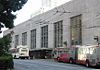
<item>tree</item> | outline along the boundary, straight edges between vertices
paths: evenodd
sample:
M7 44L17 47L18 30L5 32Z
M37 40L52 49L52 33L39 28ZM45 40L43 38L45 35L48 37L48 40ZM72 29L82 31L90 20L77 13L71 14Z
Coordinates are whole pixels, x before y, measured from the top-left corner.
M10 35L6 35L8 36L4 36L3 38L0 38L0 55L2 55L6 53L4 52L9 52L10 45L11 41L11 39Z
M14 23L14 20L16 17L17 16L12 13L15 12L18 10L22 9L23 5L28 1L26 0L0 0L0 31L2 27L3 29L4 26L8 28L13 28L14 26L13 21Z

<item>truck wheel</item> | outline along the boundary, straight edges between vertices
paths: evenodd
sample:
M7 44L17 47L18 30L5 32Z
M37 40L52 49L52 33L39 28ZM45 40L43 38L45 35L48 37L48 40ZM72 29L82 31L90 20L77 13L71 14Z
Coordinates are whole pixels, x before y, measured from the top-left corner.
M69 64L70 62L72 65L73 61L73 59L72 56L69 60Z
M89 67L89 61L86 61L85 66L88 67Z
M70 63L72 64L73 63L73 59L70 59L69 62Z
M60 62L59 57L57 57L57 61Z

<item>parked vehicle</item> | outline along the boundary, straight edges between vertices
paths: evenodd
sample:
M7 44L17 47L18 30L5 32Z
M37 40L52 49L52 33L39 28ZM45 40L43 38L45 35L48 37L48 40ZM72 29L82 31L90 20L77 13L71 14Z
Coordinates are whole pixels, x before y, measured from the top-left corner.
M16 48L10 48L10 52L11 52L13 58L19 58L19 56L18 49Z
M92 45L90 46L76 46L68 48L62 48L64 49L60 48L56 48L53 50L53 54L54 56L52 57L58 61L60 61L72 63L83 64L87 66L87 67L92 66L96 66L100 65L100 47L98 46ZM66 52L62 52L65 50L66 50Z
M70 48L58 47L60 48L55 48L53 51L53 58L58 61L68 62L73 63L74 63L75 55L75 50L74 49L76 48Z
M93 45L91 46L82 46L78 47L78 51L77 49L78 52L77 57L78 55L78 60L77 58L76 63L78 63L86 65L87 67L92 66L96 66L100 65L100 46L97 46Z
M18 47L16 48L11 49L11 52L14 58L27 58L28 60L29 56L29 48L26 46L18 45L20 46L16 46Z

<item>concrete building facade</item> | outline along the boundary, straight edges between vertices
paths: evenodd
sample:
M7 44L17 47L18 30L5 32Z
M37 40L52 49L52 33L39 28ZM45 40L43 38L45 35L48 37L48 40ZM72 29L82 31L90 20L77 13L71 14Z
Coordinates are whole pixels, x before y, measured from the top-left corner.
M32 58L35 54L37 57L41 55L41 57L44 57L44 55L50 55L53 48L58 47L65 47L67 46L63 44L66 43L69 48L72 45L95 45L99 44L100 32L100 0L73 0L53 9L49 11L42 14L36 16L23 23L16 26L12 29L5 31L4 32L4 36L10 33L12 38L11 46L14 47L16 47L18 45L25 45L29 46L29 47L31 54Z

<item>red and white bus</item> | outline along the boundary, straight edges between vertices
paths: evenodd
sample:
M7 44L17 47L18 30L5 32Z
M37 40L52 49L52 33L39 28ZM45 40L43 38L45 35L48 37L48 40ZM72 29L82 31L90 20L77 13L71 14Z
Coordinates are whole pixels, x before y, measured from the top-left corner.
M53 53L53 58L58 61L69 62L71 63L75 61L74 60L73 58L75 58L74 53L75 55L75 51L72 50L75 48L69 48L61 47L57 47L59 48L54 48ZM72 55L72 53L73 53L73 54Z
M92 45L90 46L83 46L77 47L77 57L78 57L76 61L76 63L81 64L83 64L87 66L87 67L90 66L96 66L100 65L100 46Z
M68 62L72 63L83 64L87 66L87 67L90 66L95 66L100 65L100 47L98 46L93 45L89 46L78 46L80 45L68 48L55 48L53 51L53 58L57 60L57 61Z

